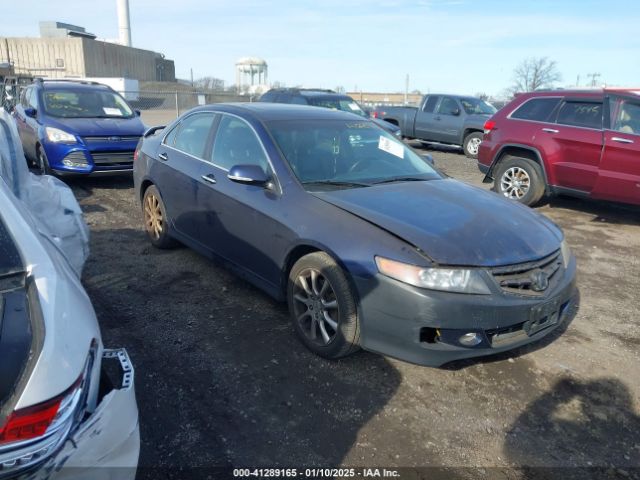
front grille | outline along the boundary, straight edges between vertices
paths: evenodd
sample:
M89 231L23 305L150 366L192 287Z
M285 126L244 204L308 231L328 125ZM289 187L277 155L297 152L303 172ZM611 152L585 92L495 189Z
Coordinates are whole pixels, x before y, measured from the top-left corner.
M96 143L112 142L114 143L135 141L136 142L140 139L140 135L130 135L122 136L115 135L111 136L88 136L82 137L84 142L87 144Z
M494 268L491 271L495 279L504 292L520 295L537 297L545 295L547 291L551 290L561 276L563 262L561 253L559 250L542 259L537 261L514 265Z
M96 166L121 166L132 167L133 161L134 151L119 151L115 152L92 152L93 161Z

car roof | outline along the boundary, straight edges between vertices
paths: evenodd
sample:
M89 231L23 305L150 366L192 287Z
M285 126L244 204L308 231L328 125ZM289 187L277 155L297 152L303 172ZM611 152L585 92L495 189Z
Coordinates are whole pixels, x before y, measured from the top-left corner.
M360 121L370 121L358 115L343 111L304 105L286 104L262 102L255 102L253 103L224 103L207 105L193 109L191 112L198 111L209 111L213 110L221 112L231 113L243 116L250 116L261 121L284 120L350 120L357 119Z
M36 82L36 85L40 85L46 90L50 89L63 90L93 90L98 89L111 91L112 90L109 86L102 84L94 82L66 81L57 81L53 80L53 81Z

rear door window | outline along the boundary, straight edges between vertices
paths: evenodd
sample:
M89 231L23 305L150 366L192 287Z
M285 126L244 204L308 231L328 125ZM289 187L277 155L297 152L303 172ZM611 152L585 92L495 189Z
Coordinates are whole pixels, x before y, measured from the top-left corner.
M450 97L444 97L438 108L438 112L437 113L445 115L454 115L456 111L460 111L458 104L456 100Z
M181 123L174 142L174 148L178 150L198 158L204 159L206 147L215 117L214 113L207 112L192 115L184 119Z
M423 110L426 113L433 113L436 106L440 98L439 96L429 96L426 101Z
M603 104L589 101L580 101L566 100L561 106L558 112L556 123L564 125L598 129L602 129L603 123Z
M519 107L511 114L510 118L544 122L549 121L552 113L560 102L562 98L531 98Z

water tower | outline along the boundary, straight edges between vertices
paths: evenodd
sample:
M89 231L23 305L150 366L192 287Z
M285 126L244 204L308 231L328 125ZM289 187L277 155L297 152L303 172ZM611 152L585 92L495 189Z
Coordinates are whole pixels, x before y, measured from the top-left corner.
M268 66L265 60L255 57L244 57L237 60L236 65L236 86L239 92L255 91L258 87L267 85Z

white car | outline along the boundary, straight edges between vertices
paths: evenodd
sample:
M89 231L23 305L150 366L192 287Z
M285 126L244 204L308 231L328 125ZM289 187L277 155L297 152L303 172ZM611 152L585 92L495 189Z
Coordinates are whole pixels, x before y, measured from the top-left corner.
M95 478L113 479L134 478L139 454L139 434L138 413L133 383L133 369L125 349L103 349L99 326L91 303L80 281L80 273L88 252L88 235L81 211L70 189L53 177L32 175L28 170L13 121L4 111L0 113L0 478L13 477L40 479Z

